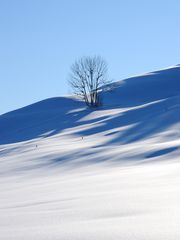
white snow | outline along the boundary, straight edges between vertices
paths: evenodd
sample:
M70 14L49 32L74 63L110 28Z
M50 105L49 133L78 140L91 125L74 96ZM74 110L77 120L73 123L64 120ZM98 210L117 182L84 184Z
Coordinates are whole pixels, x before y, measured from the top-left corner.
M112 84L112 90L102 93L104 106L95 111L87 109L84 104L76 99L63 97L49 99L0 116L0 239L7 240L50 240L90 240L94 239L103 240L153 240L180 240L180 232L179 228L180 220L180 173L180 130L180 65L176 66L141 76L128 79Z

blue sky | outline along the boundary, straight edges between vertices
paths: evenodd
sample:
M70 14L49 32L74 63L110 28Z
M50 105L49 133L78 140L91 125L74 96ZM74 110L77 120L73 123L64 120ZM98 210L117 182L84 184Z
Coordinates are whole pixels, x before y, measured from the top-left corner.
M70 66L77 58L87 55L100 55L105 58L109 65L109 75L112 80L119 80L134 75L162 68L180 63L180 33L179 29L180 17L179 11L180 7L180 1L176 0L153 0L149 1L141 0L50 0L0 0L0 84L1 88L0 101L0 114L32 103L46 98L51 97L69 94L70 90L67 84L67 80Z

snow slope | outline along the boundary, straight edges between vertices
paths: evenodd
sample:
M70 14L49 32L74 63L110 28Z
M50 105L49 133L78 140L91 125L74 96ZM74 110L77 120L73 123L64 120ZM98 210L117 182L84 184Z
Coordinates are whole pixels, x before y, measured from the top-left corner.
M126 239L149 239L176 240L180 238L179 224L180 220L180 190L179 186L180 178L180 164L179 159L180 147L180 65L120 81L106 87L102 93L104 106L95 111L86 108L83 103L74 98L63 97L48 99L0 116L0 233L1 239L15 240L28 239L88 240L93 239L105 240Z

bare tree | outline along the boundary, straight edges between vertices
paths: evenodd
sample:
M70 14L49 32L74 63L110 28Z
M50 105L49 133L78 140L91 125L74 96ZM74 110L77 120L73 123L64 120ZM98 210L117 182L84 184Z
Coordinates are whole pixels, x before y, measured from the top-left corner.
M76 95L81 96L89 107L96 107L100 105L99 92L100 88L107 83L108 83L107 78L107 65L105 61L100 56L97 56L93 57L85 57L81 58L74 63L71 67L71 70L70 79L69 83L73 90Z

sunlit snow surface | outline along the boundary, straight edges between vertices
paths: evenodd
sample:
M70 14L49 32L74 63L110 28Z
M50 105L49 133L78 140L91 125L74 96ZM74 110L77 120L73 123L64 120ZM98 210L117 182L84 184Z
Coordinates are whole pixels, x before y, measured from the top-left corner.
M0 235L0 239L5 240L52 240L90 240L94 239L103 240L147 240L176 240L180 239L180 120L180 66L173 67L156 72L118 82L111 86L111 90L102 94L104 106L95 111L86 109L83 103L71 98L58 98L48 99L30 106L0 116Z

